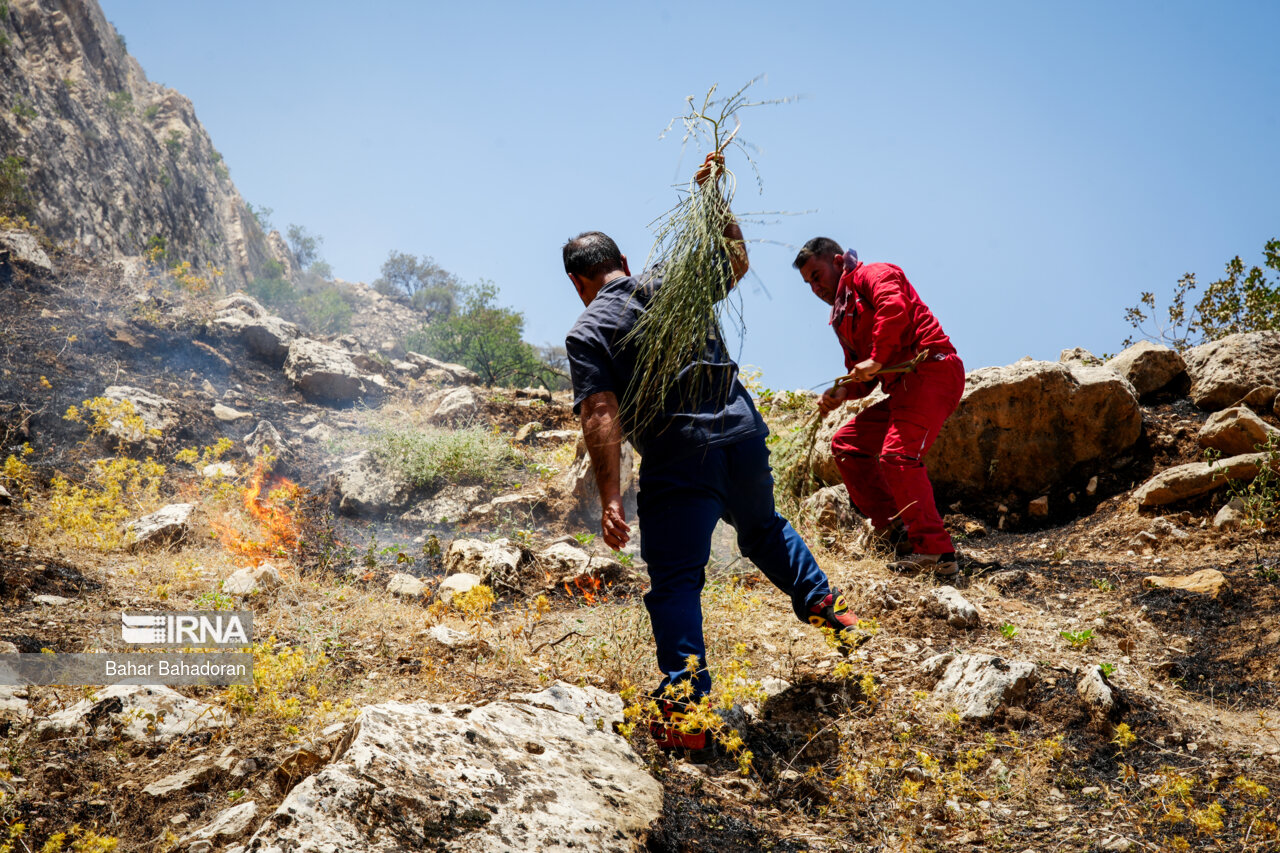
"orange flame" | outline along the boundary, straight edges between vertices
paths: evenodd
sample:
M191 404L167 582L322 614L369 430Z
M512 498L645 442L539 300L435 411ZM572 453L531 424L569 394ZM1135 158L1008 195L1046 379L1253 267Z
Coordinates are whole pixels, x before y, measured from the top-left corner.
M300 532L290 506L300 495L300 488L288 478L271 476L259 457L249 482L242 494L243 507L250 518L256 522L261 532L261 539L253 539L225 524L213 523L226 548L237 555L261 558L282 556L297 549ZM263 492L266 485L270 486L264 499Z
M606 600L605 596L601 594L603 584L599 578L587 573L581 575L574 579L573 584L581 595L584 601L590 605L598 604ZM566 579L564 586L566 593L572 598L575 594L574 589L570 587L570 583Z

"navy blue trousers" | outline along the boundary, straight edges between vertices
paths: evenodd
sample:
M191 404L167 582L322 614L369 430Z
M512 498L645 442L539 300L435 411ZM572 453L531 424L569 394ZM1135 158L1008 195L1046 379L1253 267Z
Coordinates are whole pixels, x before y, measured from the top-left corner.
M819 603L832 591L826 576L799 535L775 509L769 451L762 436L708 449L671 462L643 457L639 477L638 512L641 534L641 556L647 564L652 588L643 598L652 622L659 666L665 676L661 686L690 677L686 663L691 655L699 662L693 677L693 696L708 694L712 681L707 669L700 598L714 529L721 518L736 529L739 549L775 585L791 598L797 617L807 621L810 606Z

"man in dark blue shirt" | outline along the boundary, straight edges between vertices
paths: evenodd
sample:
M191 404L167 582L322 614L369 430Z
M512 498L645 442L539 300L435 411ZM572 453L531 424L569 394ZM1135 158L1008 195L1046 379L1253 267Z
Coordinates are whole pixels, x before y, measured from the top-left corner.
M668 697L660 703L672 725L650 727L659 745L700 749L705 745L705 732L680 732L674 725L681 714L671 695L697 700L709 692L712 683L707 669L700 602L713 529L722 518L737 530L739 549L789 598L799 619L842 633L857 621L791 525L776 512L765 437L769 433L710 319L706 350L684 371L658 413L639 416L625 404L637 366L635 342L626 339L662 282L660 270L650 270L637 279L613 240L601 232L584 232L563 246L564 267L586 308L565 340L574 392L574 412L579 413L602 504L601 528L605 543L615 550L626 546L630 534L620 493L620 447L625 438L642 453L637 513L644 532L640 552L648 568L652 589L643 597L652 622L663 680L656 695ZM747 272L748 263L739 225L730 217L724 233L734 247L729 258L735 283ZM702 184L710 170L713 154L697 175Z

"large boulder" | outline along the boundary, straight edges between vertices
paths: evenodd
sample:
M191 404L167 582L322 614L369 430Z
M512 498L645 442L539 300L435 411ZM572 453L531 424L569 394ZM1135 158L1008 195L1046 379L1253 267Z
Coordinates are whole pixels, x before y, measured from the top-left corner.
M575 462L564 475L564 488L572 497L572 507L569 514L593 524L599 523L601 509L599 493L592 465L584 441L578 441ZM624 442L620 451L620 488L625 512L628 518L635 518L637 513L638 477L636 473L637 455L629 442Z
M479 411L480 400L472 389L464 386L443 392L437 397L428 398L428 403L434 403L435 407L428 419L430 423L460 426L471 422Z
M529 704L500 701L481 706L391 702L361 709L350 745L335 756L333 762L297 785L246 845L251 853L316 853L339 850L392 851L424 850L493 853L500 851L590 851L628 853L644 849L650 826L662 815L663 789L623 738L576 715L551 709L562 702ZM566 704L575 708L591 705L592 697Z
M96 690L93 695L47 717L35 725L38 740L94 734L110 738L118 737L146 743L165 745L180 737L208 728L224 728L232 722L224 710L183 696L171 688L159 685L119 684Z
M369 451L363 451L344 459L330 476L330 484L338 496L340 512L346 515L380 518L393 510L400 509L406 505L414 488L407 479L379 464L375 456Z
M1144 340L1127 348L1106 362L1106 366L1114 370L1130 382L1140 397L1162 390L1186 371L1186 365L1181 355L1170 347Z
M1134 491L1133 496L1139 507L1162 506L1211 492L1226 486L1229 481L1240 479L1251 480L1257 476L1266 462L1266 453L1252 453L1227 458L1211 462L1188 463L1167 469L1152 477Z
M1025 360L1005 367L982 368L969 373L961 403L945 424L925 463L936 488L964 494L1040 496L1074 472L1103 464L1123 453L1137 441L1142 431L1142 417L1134 387L1112 369L1075 362L1068 364Z
M284 367L284 371L289 380L307 396L319 400L340 403L354 402L365 396L378 393L384 385L373 377L362 374L346 352L336 347L306 338L299 338L291 343Z
M1184 353L1187 370L1192 382L1189 396L1196 405L1203 409L1216 410L1230 406L1241 400L1258 386L1280 386L1280 331L1259 331L1235 334L1190 349Z
M1248 407L1236 406L1213 413L1199 431L1198 440L1201 446L1216 449L1229 456L1250 453L1258 450L1273 437L1280 437L1280 431L1265 422Z
M254 299L238 292L214 304L217 312L210 325L216 331L238 340L250 351L276 366L282 364L288 355L290 346L300 335L297 325L270 314Z
M520 568L524 561L524 553L521 547L504 538L491 542L466 538L453 540L444 556L444 567L447 575L466 573L476 575L485 584L491 586L496 582L513 585L518 581Z

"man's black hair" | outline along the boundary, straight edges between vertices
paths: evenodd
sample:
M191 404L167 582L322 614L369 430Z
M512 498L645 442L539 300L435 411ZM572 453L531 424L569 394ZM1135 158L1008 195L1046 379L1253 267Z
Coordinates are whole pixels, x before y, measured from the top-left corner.
M805 243L793 262L793 266L797 269L801 269L812 257L820 255L843 254L845 250L835 241L826 237L816 237Z
M566 242L562 249L565 272L589 278L593 278L612 271L624 269L622 255L615 242L607 235L598 231L586 231Z

